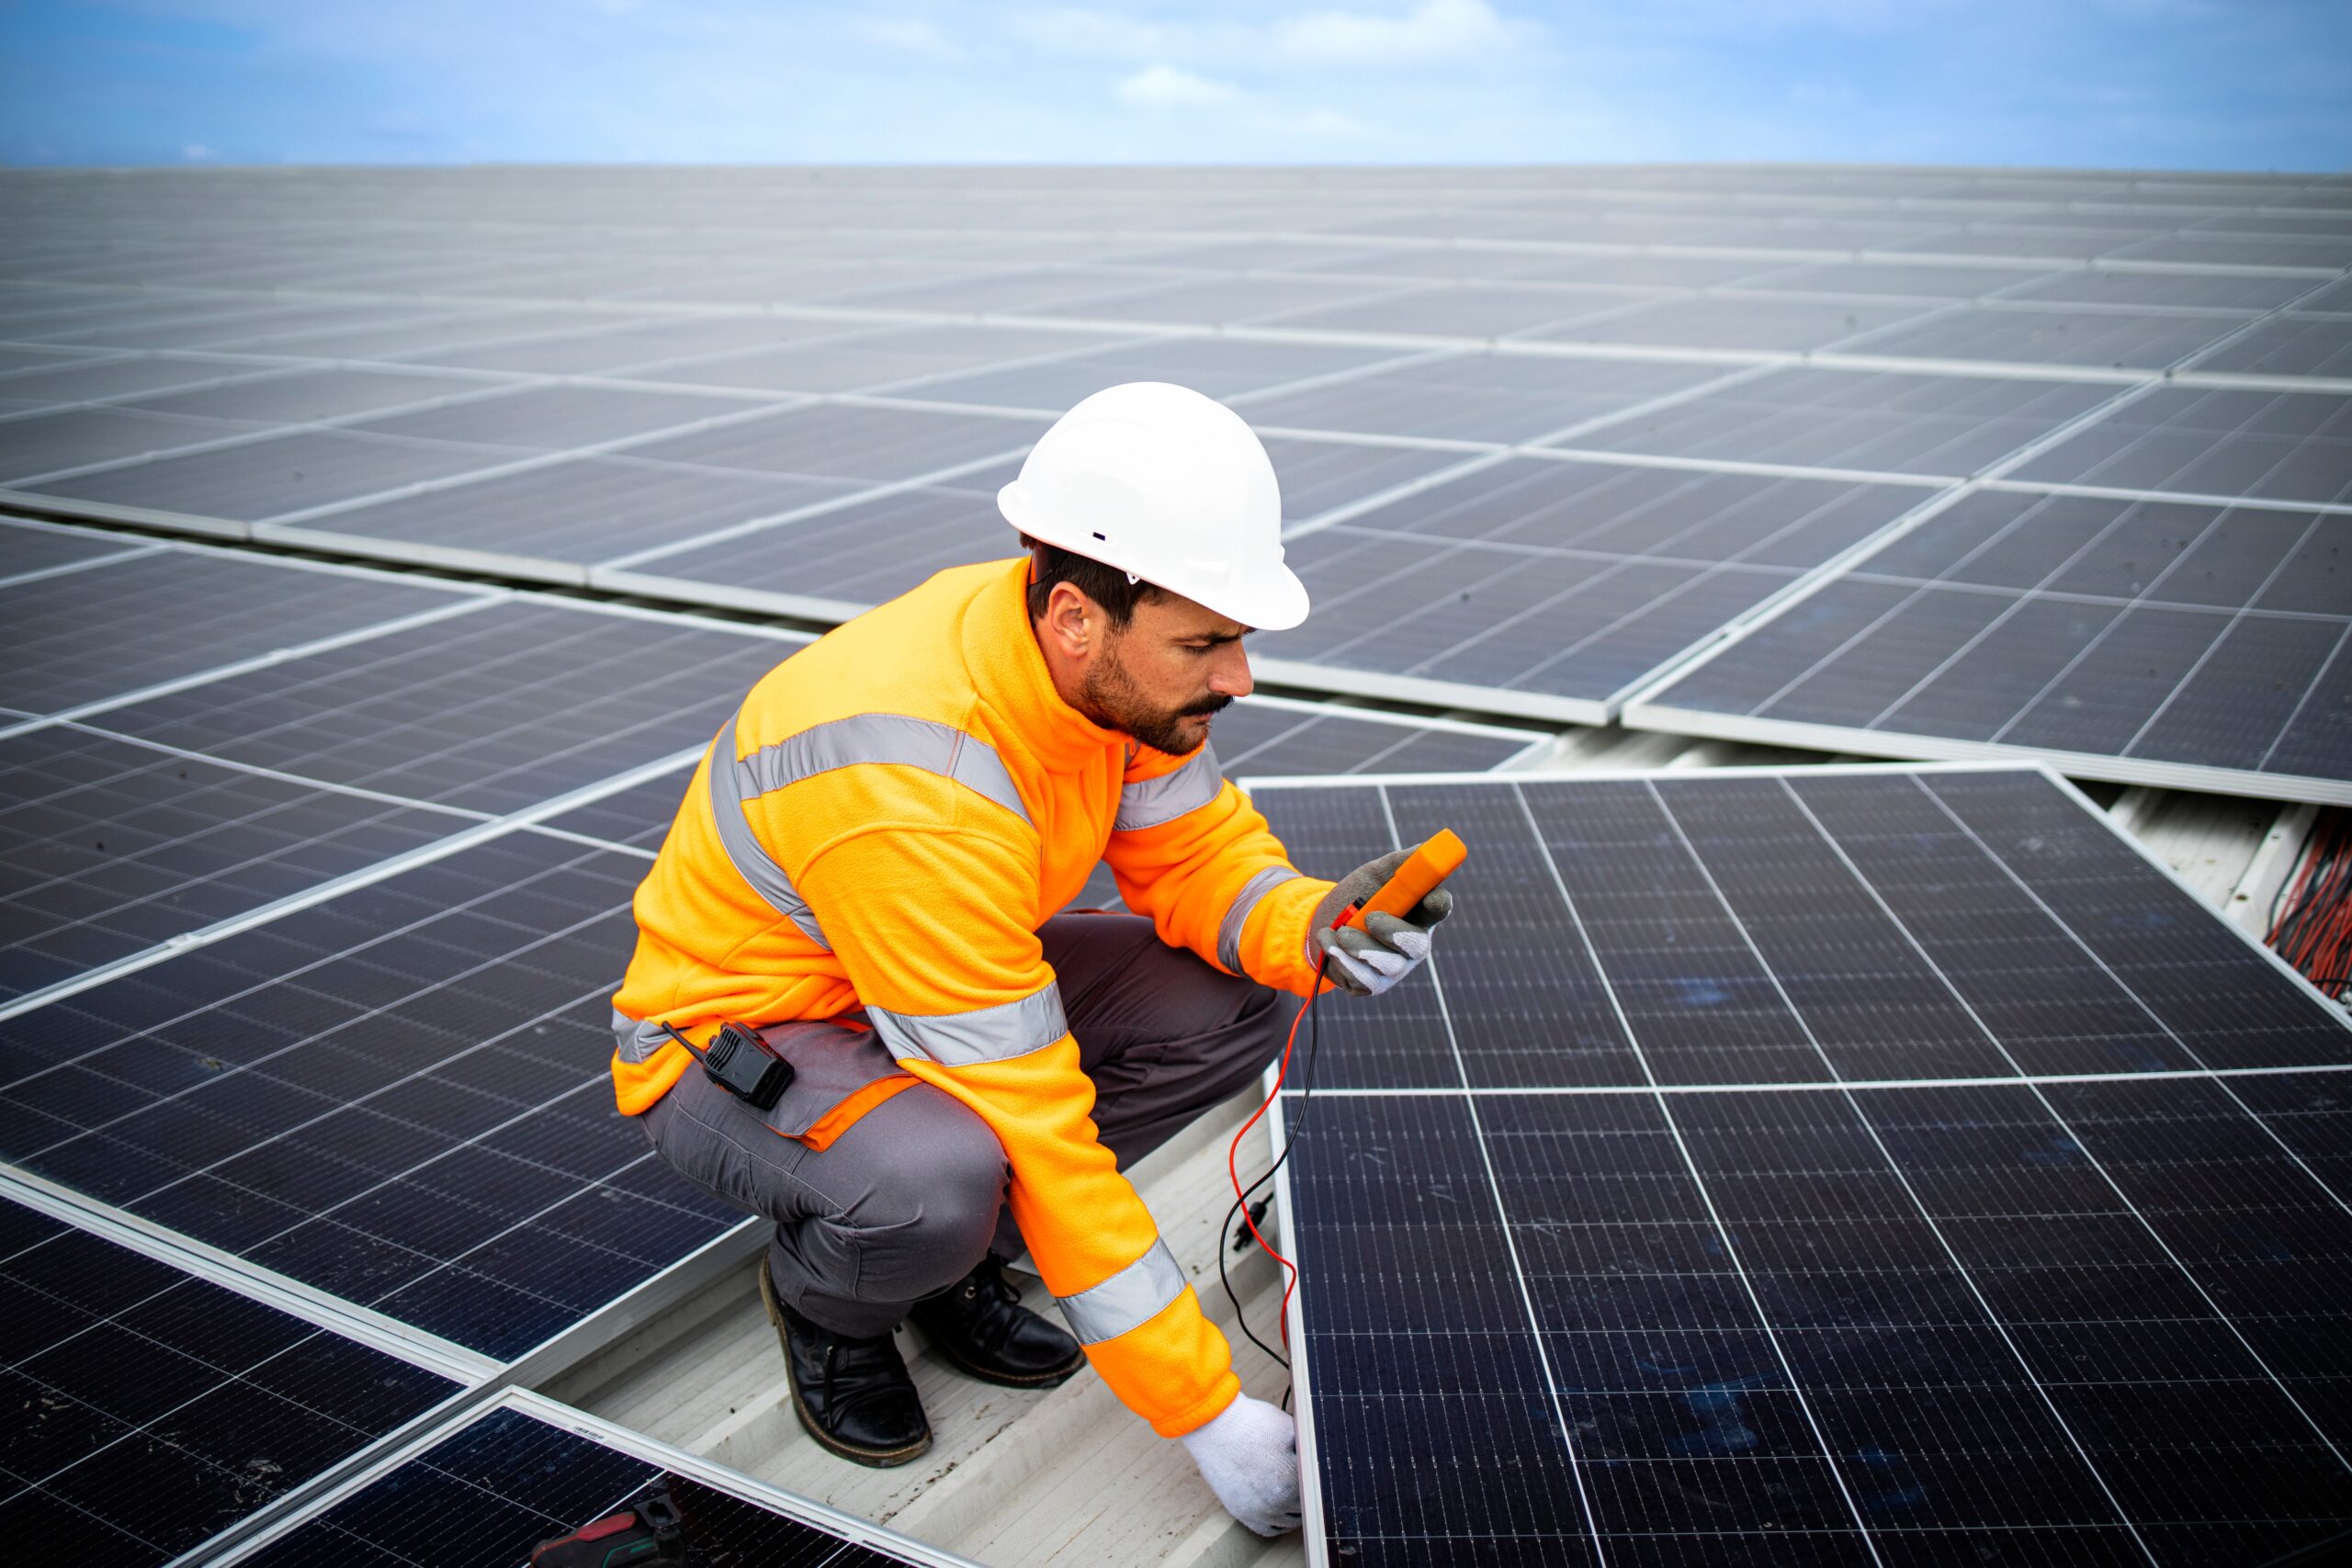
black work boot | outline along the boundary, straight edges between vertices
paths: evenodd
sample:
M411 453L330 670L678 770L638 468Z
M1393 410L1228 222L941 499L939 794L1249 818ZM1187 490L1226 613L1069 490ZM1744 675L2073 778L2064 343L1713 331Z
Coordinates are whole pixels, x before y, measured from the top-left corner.
M1084 1361L1080 1344L1068 1332L1020 1305L1017 1290L1004 1278L1002 1263L989 1257L955 1288L915 1303L909 1316L954 1365L979 1381L1012 1387L1051 1387L1067 1380Z
M820 1444L836 1455L880 1469L904 1464L931 1447L932 1433L911 1379L889 1333L872 1338L854 1338L829 1331L781 1303L763 1257L759 1265L761 1291L769 1315L777 1330L787 1366L793 1404L800 1423Z

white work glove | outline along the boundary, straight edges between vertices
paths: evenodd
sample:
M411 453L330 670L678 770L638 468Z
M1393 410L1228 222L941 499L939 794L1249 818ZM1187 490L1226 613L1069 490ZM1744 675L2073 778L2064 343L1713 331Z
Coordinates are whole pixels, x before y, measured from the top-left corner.
M1272 1537L1300 1526L1301 1494L1293 1416L1273 1405L1241 1393L1215 1419L1180 1438L1220 1503L1236 1519L1261 1536Z
M1377 913L1366 917L1363 927L1333 929L1333 923L1350 907L1372 898L1415 852L1408 847L1370 863L1340 880L1315 908L1307 933L1307 962L1312 966L1329 959L1325 973L1336 987L1358 997L1379 996L1420 964L1430 952L1431 929L1452 912L1453 896L1444 887L1433 890L1402 919Z

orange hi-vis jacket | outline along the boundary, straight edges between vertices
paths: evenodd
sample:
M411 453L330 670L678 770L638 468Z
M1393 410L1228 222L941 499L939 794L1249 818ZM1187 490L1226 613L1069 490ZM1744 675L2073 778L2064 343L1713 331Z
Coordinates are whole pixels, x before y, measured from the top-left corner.
M1095 725L1059 698L1030 627L1026 558L949 570L797 652L760 681L698 769L657 862L634 898L640 940L616 1002L617 1102L630 1115L653 1105L691 1065L687 1053L653 1026L671 1023L702 1045L724 1019L754 1024L863 1013L908 1075L873 1087L865 1103L921 1079L956 1098L986 1121L1008 1154L1012 1211L1044 1279L1105 1382L1163 1436L1181 1436L1221 1413L1239 1390L1228 1350L1091 1119L1094 1096L1035 932L1107 859L1128 907L1153 919L1159 935L1226 968L1303 995L1311 987L1305 928L1329 883L1300 876L1249 798L1221 776L1210 748L1171 757Z

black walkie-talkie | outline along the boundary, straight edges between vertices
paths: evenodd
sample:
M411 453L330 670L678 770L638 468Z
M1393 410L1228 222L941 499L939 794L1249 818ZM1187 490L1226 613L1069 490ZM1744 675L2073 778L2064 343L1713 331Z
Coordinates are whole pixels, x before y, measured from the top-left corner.
M774 1053L752 1028L731 1021L723 1023L707 1050L697 1048L673 1026L664 1022L662 1027L699 1061L707 1077L723 1089L763 1112L774 1109L795 1077L791 1064Z

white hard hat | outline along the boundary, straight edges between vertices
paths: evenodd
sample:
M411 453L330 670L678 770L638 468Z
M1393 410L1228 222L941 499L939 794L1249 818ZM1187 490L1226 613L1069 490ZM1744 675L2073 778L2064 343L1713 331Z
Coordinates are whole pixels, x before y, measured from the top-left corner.
M1280 492L1271 459L1249 425L1229 409L1197 391L1163 382L1136 382L1103 389L1074 405L1037 441L1015 480L999 491L1001 513L1021 533L1118 569L1252 628L1282 631L1302 623L1309 608L1306 588L1283 559Z

